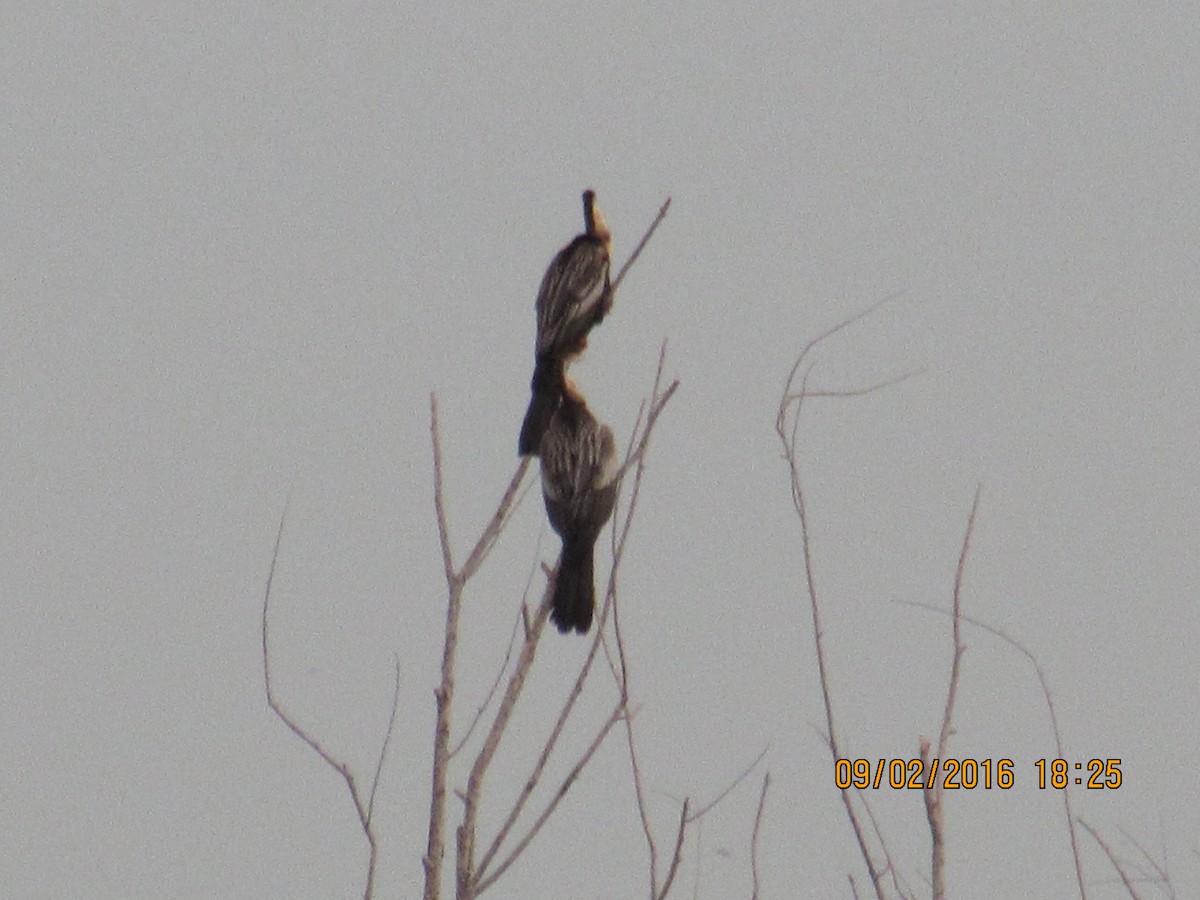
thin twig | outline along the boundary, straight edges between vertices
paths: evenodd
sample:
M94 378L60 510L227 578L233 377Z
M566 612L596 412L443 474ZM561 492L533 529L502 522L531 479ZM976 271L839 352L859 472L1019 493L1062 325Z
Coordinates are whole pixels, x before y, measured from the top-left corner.
M535 657L536 651L548 617L552 599L553 580L547 583L541 603L517 660L485 741L471 768L464 800L463 818L458 830L458 854L456 866L459 897L474 898L486 868L483 863L476 869L474 850L483 781L520 696Z
M640 408L621 475L636 460L637 467L629 502L620 529L613 528L612 543L613 565L606 594L605 613L611 607L614 626L614 636L617 647L619 673L613 669L622 703L628 705L630 694L630 667L620 624L617 581L618 570L636 509L644 467L644 453L658 417L679 384L675 380L665 393L660 396L666 353L666 341L662 345L651 393L645 427L638 441L638 427L645 404ZM658 851L649 819L644 785L634 732L633 716L627 714L625 718L626 743L628 749L638 811L649 854L650 897L658 897Z
M685 798L681 808L675 844L670 865L661 890L653 900L663 900L669 893L679 869L682 858L682 851L689 815L689 800Z
M507 856L485 877L480 880L475 893L481 893L496 882L525 850L548 820L603 742L614 725L624 714L624 706L618 703L606 721L575 765L561 783L550 801L526 833Z
M789 391L795 379L796 374L810 352L827 339L869 316L886 304L904 295L905 291L901 290L885 296L870 306L832 326L806 343L797 357L787 377L782 395L784 399L777 422L777 430L782 427L783 419L787 411L786 407L793 401L798 402L803 400L804 396L790 396Z
M516 502L519 489L531 462L531 457L522 457L492 517L457 575L458 579L464 583L472 577L487 557L517 506ZM525 496L526 492L521 492L521 497Z
M890 852L890 848L877 818L863 790L858 790L858 798L867 816L886 863L882 873L890 876L894 888L897 894L902 897L907 897L908 893L900 884L899 869Z
M969 615L960 614L961 620L977 627L1004 641L1023 655L1030 663L1038 679L1045 700L1056 747L1057 758L1064 760L1066 756L1053 699L1045 674L1036 656L1018 640L997 627ZM1079 893L1082 900L1086 900L1087 894L1071 803L1071 793L1069 784L1060 791L1063 801ZM893 600L896 604L923 609L942 615L954 615L929 603L915 601Z
M1172 898L1176 896L1171 880L1166 859L1166 850L1164 846L1163 851L1164 860L1162 864L1158 863L1148 851L1124 829L1119 827L1122 836L1134 846L1157 875L1157 881L1161 883L1168 896Z
M345 781L362 829L369 845L369 856L367 878L363 897L368 900L372 897L377 856L377 840L372 826L369 806L364 804L353 775L346 764L337 759L317 740L302 727L294 721L275 696L271 676L269 646L269 601L277 564L286 514L286 506L278 529L264 594L262 610L261 638L265 692L268 705L281 721ZM380 766L391 732L391 723L380 757ZM393 708L393 723L395 711L395 702Z
M619 271L617 276L611 283L611 289L614 293L627 273L635 262L663 219L664 219L671 204L671 198L667 197L651 224L646 231L630 256Z
M826 720L829 750L835 760L843 757L838 739L820 616L820 603L816 583L808 513L804 488L799 465L799 423L804 401L812 395L839 396L861 396L902 380L908 375L869 387L839 391L809 391L807 383L811 368L805 365L809 354L824 341L866 317L900 294L893 294L885 297L866 309L838 323L805 344L790 370L782 391L776 421L776 431L783 449L783 456L789 467L793 504L800 521L802 551L819 677ZM839 792L878 900L884 900L882 881L885 871L876 861L856 812L849 789L844 789ZM802 367L806 367L798 391L794 391L793 386Z
M523 618L524 606L514 619L514 623L504 657L494 679L462 737L450 752L450 758L455 757L467 743L489 705L493 699L510 661L517 636Z
M770 779L770 773L766 772L764 777L753 826L750 851L752 882L752 900L758 900L760 889L760 884L758 866L758 842L760 831Z
M1134 900L1141 900L1133 885L1129 876L1111 848L1094 828L1080 817L1078 822L1094 839L1108 858L1116 871L1130 896Z
M394 654L394 672L395 676L393 697L390 715L386 733L381 748L372 782L367 809L367 821L372 822L373 809L383 767L387 752L394 729L398 707L400 691L400 664L398 656Z
M953 591L952 662L936 754L936 760L946 760L959 681L961 659L966 649L961 637L961 602L964 573L980 499L981 486L977 485L960 550ZM931 836L931 880L933 900L945 900L945 864L943 788L944 781L931 777L924 784L923 795ZM925 766L924 771L933 772L930 742L922 737L920 744L920 754Z
M754 770L766 755L770 747L768 743L749 765L710 802L692 814L689 819L689 823L700 819L717 806L725 799L752 774Z

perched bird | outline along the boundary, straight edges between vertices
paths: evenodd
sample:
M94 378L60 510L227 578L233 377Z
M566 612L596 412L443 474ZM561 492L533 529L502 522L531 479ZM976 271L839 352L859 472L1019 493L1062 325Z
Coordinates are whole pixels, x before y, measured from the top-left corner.
M618 465L612 430L596 420L582 397L569 382L542 438L540 456L544 501L550 523L562 540L562 549L553 597L551 619L561 633L574 630L582 634L590 629L595 603L594 578L594 544L612 513L616 497Z
M532 395L519 438L519 455L537 454L543 435L562 395L566 369L571 359L586 348L588 332L605 317L612 307L613 297L609 278L611 234L601 212L595 205L595 193L589 189L583 193L585 231L577 236L554 257L543 278L536 301L537 335L535 351L535 369L531 383Z

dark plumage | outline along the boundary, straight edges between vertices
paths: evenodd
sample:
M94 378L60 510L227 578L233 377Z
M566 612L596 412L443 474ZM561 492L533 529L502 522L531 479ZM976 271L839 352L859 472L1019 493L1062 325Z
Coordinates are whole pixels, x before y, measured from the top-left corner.
M585 348L589 331L603 320L612 307L613 298L609 277L611 235L602 215L595 205L595 192L588 190L583 193L585 232L577 236L554 257L543 278L536 302L537 334L535 349L535 369L531 384L531 399L521 430L518 449L520 455L537 454L544 432L560 401L567 364Z
M562 539L562 550L554 592L551 619L561 633L574 630L582 634L590 630L595 604L594 577L594 543L611 515L616 497L618 464L612 430L597 421L588 408L584 399L568 385L543 437L540 447L542 482L545 505L551 525Z

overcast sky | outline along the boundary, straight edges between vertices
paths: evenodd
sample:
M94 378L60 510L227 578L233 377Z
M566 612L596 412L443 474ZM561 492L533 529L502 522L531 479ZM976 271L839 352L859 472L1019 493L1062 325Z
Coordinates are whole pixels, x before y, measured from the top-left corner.
M532 364L534 294L548 260L580 227L580 190L595 187L623 261L667 195L673 207L574 372L599 417L627 437L666 338L667 375L682 382L657 431L621 587L645 772L662 843L685 796L708 801L764 748L772 778L761 838L763 897L848 896L847 873L866 879L831 778L795 517L772 423L792 359L811 337L891 293L902 295L816 352L813 386L845 390L920 369L921 375L868 397L813 403L801 430L829 662L847 753L871 759L910 756L939 725L951 653L947 619L905 604L947 606L975 485L984 486L963 600L969 613L1022 641L1045 668L1070 759L1121 758L1122 788L1074 795L1075 810L1134 862L1127 833L1169 866L1179 897L1200 892L1197 512L1200 507L1200 116L1200 18L1175 4L698 4L690 8L356 4L14 4L0 10L0 498L0 817L0 895L17 898L319 898L360 896L367 852L343 783L273 717L264 702L258 629L262 590L284 501L292 494L272 603L277 689L294 714L365 778L373 767L400 659L400 723L379 792L381 896L418 895L445 590L432 507L429 392L440 398L451 536L461 559L512 475ZM1071 897L1074 876L1059 794L1037 790L1034 760L1055 754L1044 698L1028 661L993 636L968 628L953 754L1015 761L1016 788L948 795L949 887L960 898ZM646 855L621 740L614 737L496 897L642 897ZM531 569L558 553L535 486L466 597L457 724L470 716L498 667ZM746 897L757 774L711 814L686 848L682 896ZM587 646L583 639L547 635L522 715L496 763L486 829L515 789ZM870 795L905 880L923 891L929 846L919 794L882 791ZM602 672L554 770L560 778L612 701ZM1099 849L1083 837L1089 897L1125 896Z

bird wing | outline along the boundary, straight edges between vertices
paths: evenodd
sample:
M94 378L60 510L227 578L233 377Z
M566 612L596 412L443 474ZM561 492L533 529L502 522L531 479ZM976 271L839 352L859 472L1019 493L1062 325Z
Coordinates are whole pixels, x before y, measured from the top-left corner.
M544 277L537 297L538 331L537 352L542 355L555 350L561 352L580 337L608 311L602 307L610 295L608 253L600 242L588 235L580 235L556 255Z

